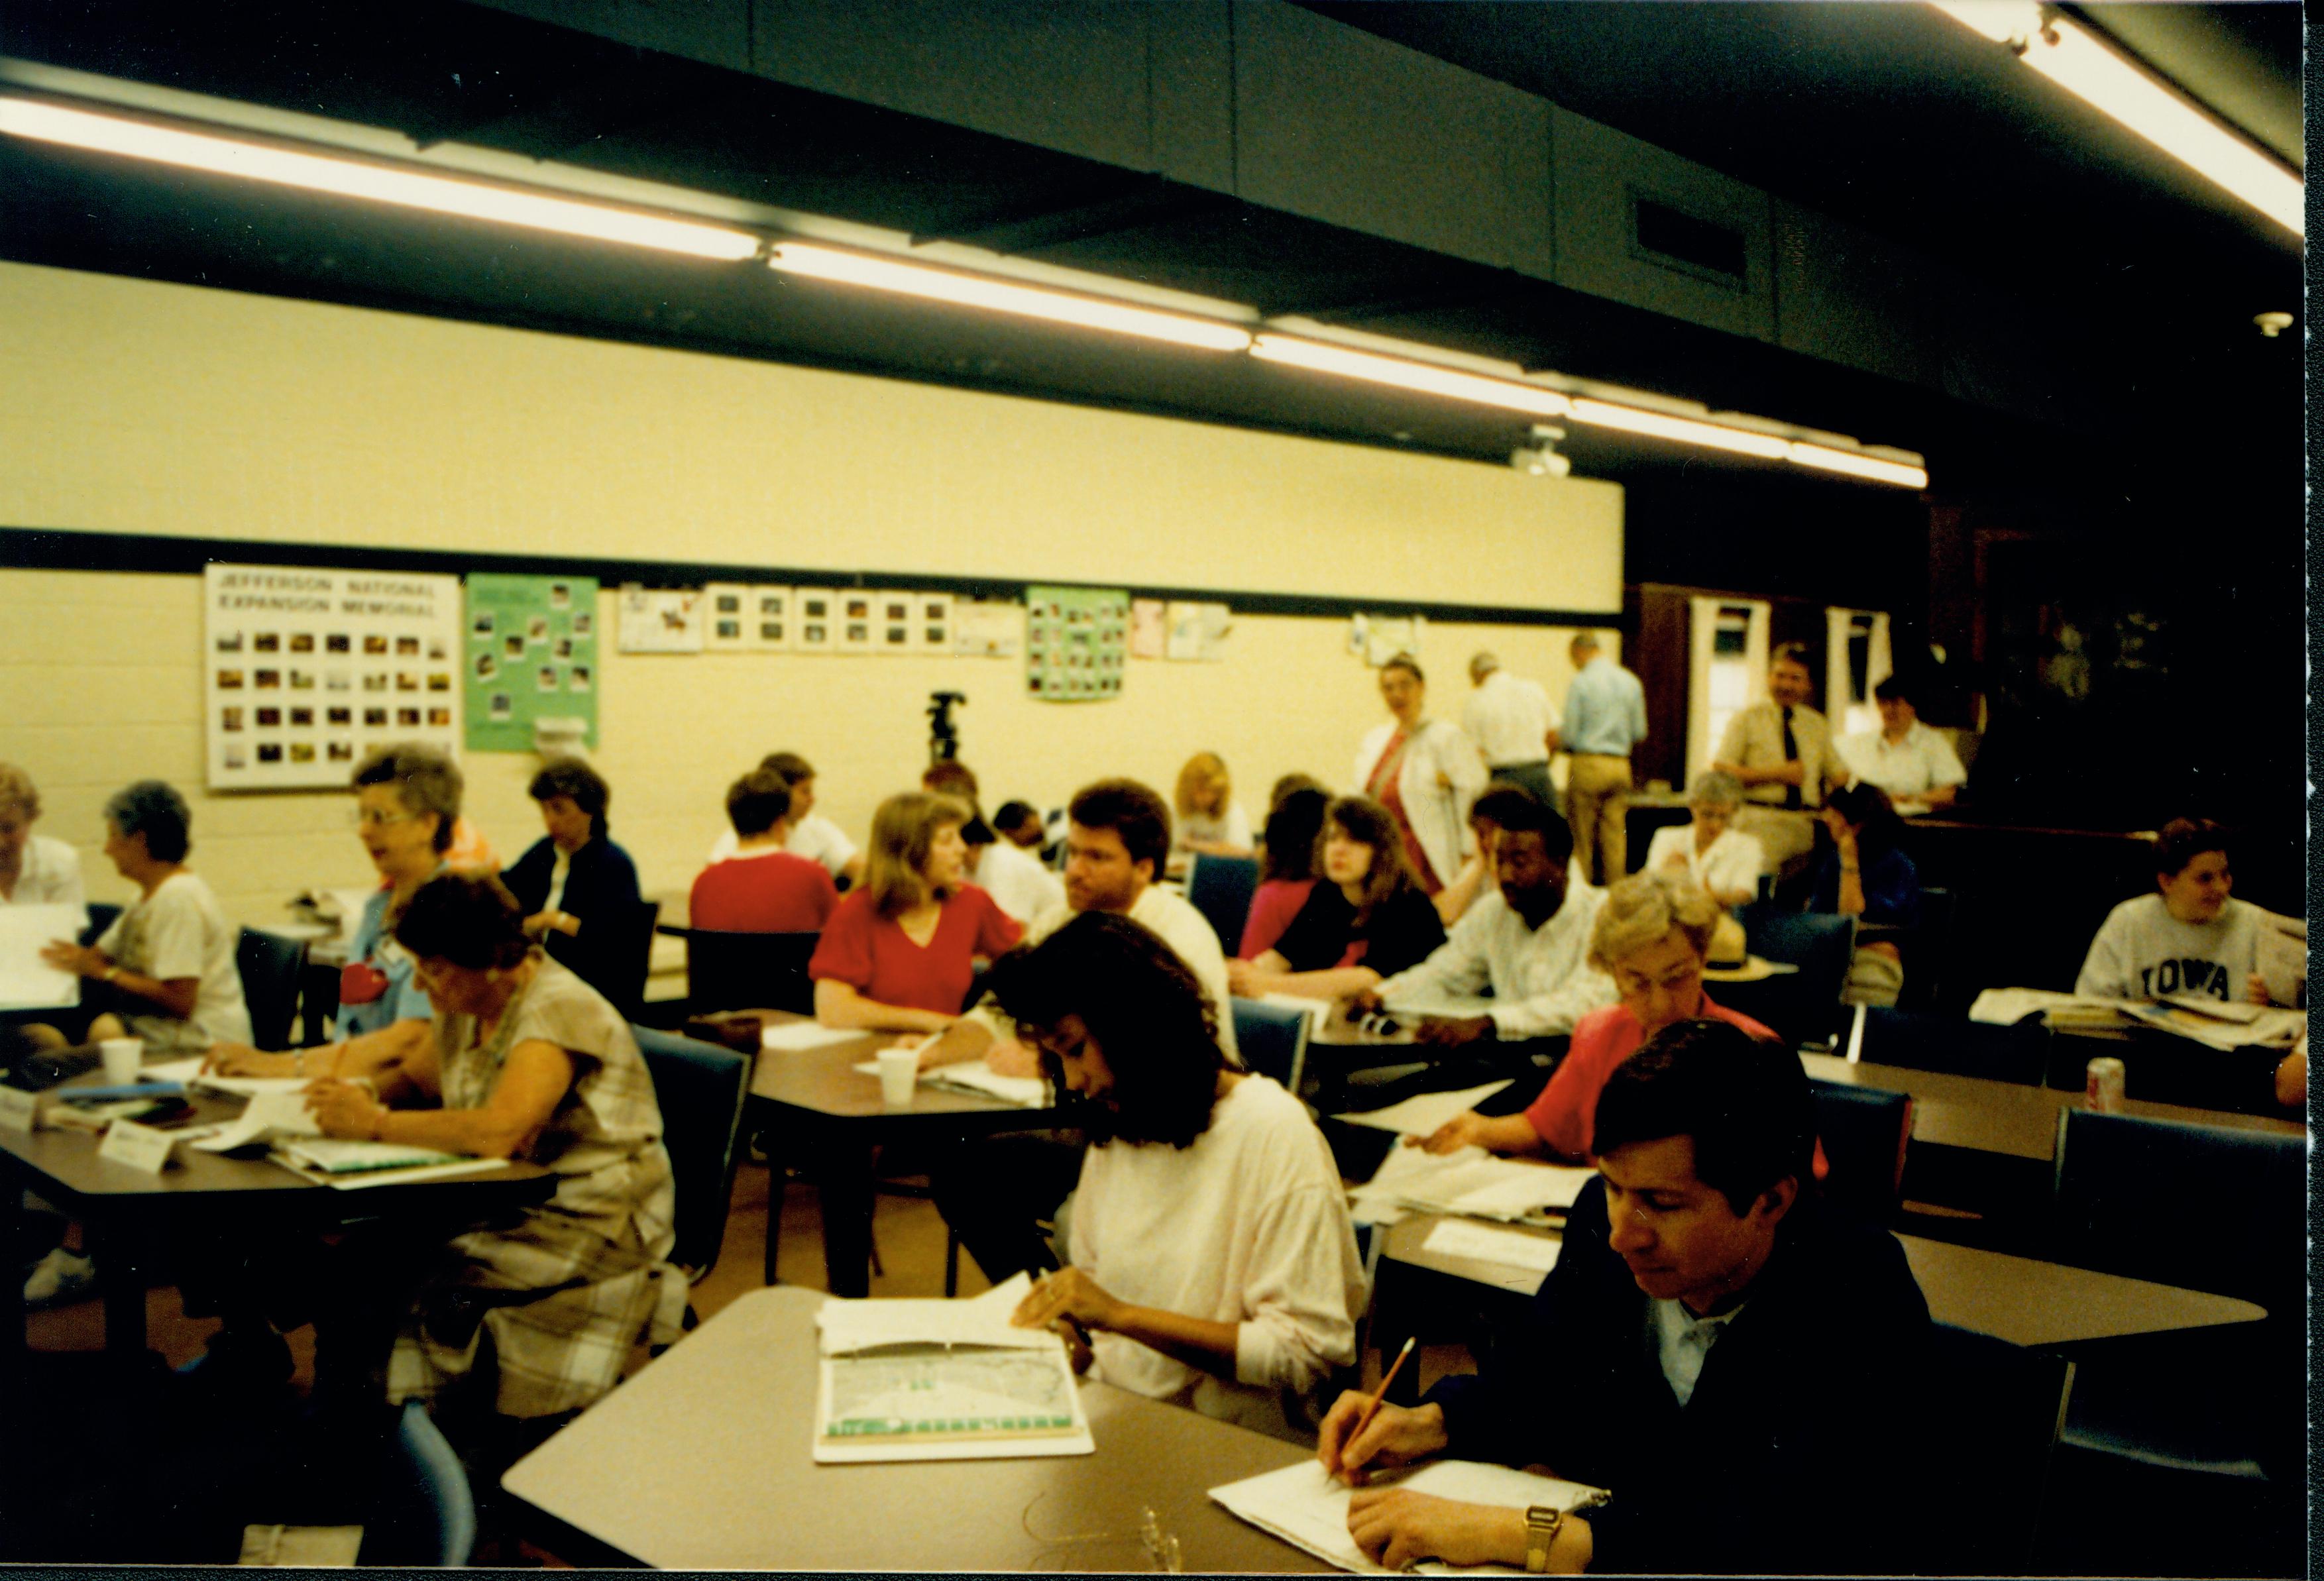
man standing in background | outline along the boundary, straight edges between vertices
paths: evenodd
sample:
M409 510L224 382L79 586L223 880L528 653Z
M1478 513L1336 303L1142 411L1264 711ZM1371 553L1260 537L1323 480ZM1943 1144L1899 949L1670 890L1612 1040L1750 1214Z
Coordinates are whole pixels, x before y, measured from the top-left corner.
M1475 689L1463 708L1462 728L1480 751L1492 778L1521 786L1554 809L1559 805L1549 771L1549 757L1554 734L1553 709L1545 690L1536 682L1508 674L1493 653L1480 650L1470 661L1469 671Z
M1826 786L1845 783L1850 772L1835 749L1827 717L1808 704L1813 687L1803 644L1784 643L1774 649L1767 676L1768 701L1742 709L1731 718L1711 766L1741 782L1748 804L1738 825L1760 841L1769 871L1777 871L1789 858L1811 850L1813 841L1813 812L1821 806Z
M1550 748L1570 755L1566 807L1578 870L1593 883L1608 886L1627 872L1626 798L1632 786L1630 752L1647 734L1644 692L1638 677L1604 655L1595 633L1584 630L1573 638L1570 652L1576 674L1567 694L1563 730L1551 732Z

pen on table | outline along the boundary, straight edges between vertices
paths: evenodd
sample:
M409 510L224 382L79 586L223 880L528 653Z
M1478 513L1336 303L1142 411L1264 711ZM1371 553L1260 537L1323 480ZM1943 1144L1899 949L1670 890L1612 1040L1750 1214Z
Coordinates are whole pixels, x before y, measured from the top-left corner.
M1387 1392L1401 1367L1413 1352L1416 1340L1416 1335L1407 1338L1386 1374L1378 1390L1370 1399L1346 1442L1351 1442L1360 1436L1380 1408Z

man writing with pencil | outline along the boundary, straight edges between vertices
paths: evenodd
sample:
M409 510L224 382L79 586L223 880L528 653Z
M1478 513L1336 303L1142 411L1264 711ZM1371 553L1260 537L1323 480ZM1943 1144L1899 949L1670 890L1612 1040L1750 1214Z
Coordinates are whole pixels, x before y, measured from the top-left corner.
M1880 1573L1920 1568L1932 1536L1917 1421L1900 1420L1927 1373L1928 1310L1893 1235L1827 1214L1812 1183L1812 1108L1796 1057L1721 1024L1694 1021L1670 1026L1610 1075L1596 1111L1600 1172L1570 1213L1559 1260L1536 1298L1529 1327L1497 1348L1493 1374L1441 1380L1419 1407L1372 1406L1371 1396L1343 1394L1320 1426L1318 1457L1328 1473L1355 1485L1348 1524L1360 1548L1391 1569L1425 1558L1570 1573L1583 1571ZM1548 1466L1557 1476L1610 1489L1611 1503L1585 1516L1463 1503L1365 1483L1367 1472L1446 1452L1465 1458Z

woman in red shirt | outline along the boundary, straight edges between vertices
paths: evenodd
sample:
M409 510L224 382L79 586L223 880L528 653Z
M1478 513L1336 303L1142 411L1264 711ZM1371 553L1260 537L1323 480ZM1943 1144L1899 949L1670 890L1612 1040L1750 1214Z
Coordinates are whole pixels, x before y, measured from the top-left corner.
M938 1032L956 1019L973 979L975 957L995 957L1018 943L1022 930L982 889L964 880L966 847L960 832L971 814L967 806L949 796L914 792L890 797L874 814L865 878L834 911L809 964L817 1020L826 1026L878 1031Z
M1663 1027L1699 1017L1733 1024L1757 1039L1778 1040L1778 1034L1757 1022L1719 1007L1703 991L1702 974L1720 909L1691 878L1659 870L1636 874L1609 887L1591 933L1589 964L1614 978L1620 1002L1584 1016L1574 1026L1568 1052L1536 1102L1521 1114L1490 1117L1473 1112L1459 1116L1426 1138L1406 1138L1439 1154L1474 1144L1499 1152L1583 1162L1590 1157L1597 1098L1610 1072Z

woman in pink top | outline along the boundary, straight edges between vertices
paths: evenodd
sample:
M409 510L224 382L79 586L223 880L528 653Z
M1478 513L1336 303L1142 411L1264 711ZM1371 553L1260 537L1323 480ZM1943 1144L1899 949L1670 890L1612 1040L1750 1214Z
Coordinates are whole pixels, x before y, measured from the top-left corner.
M1268 814L1261 839L1261 877L1236 954L1240 960L1253 960L1275 945L1305 905L1317 880L1317 847L1329 797L1319 788L1296 788L1282 795Z
M952 797L917 792L890 797L874 814L865 881L844 898L828 921L809 965L817 1021L827 1026L878 1031L938 1032L956 1020L973 977L974 958L996 956L1017 944L1023 930L981 889L963 880L966 847L960 833L971 810Z
M1489 1117L1472 1112L1458 1117L1425 1139L1406 1138L1441 1154L1474 1144L1499 1153L1547 1156L1576 1162L1589 1159L1597 1098L1609 1073L1657 1032L1681 1021L1701 1018L1729 1022L1757 1038L1775 1040L1777 1034L1759 1023L1716 1006L1703 991L1702 974L1720 908L1684 876L1657 870L1633 875L1609 887L1591 933L1589 963L1614 979L1620 1002L1584 1016L1574 1026L1568 1052L1536 1102L1521 1114Z

